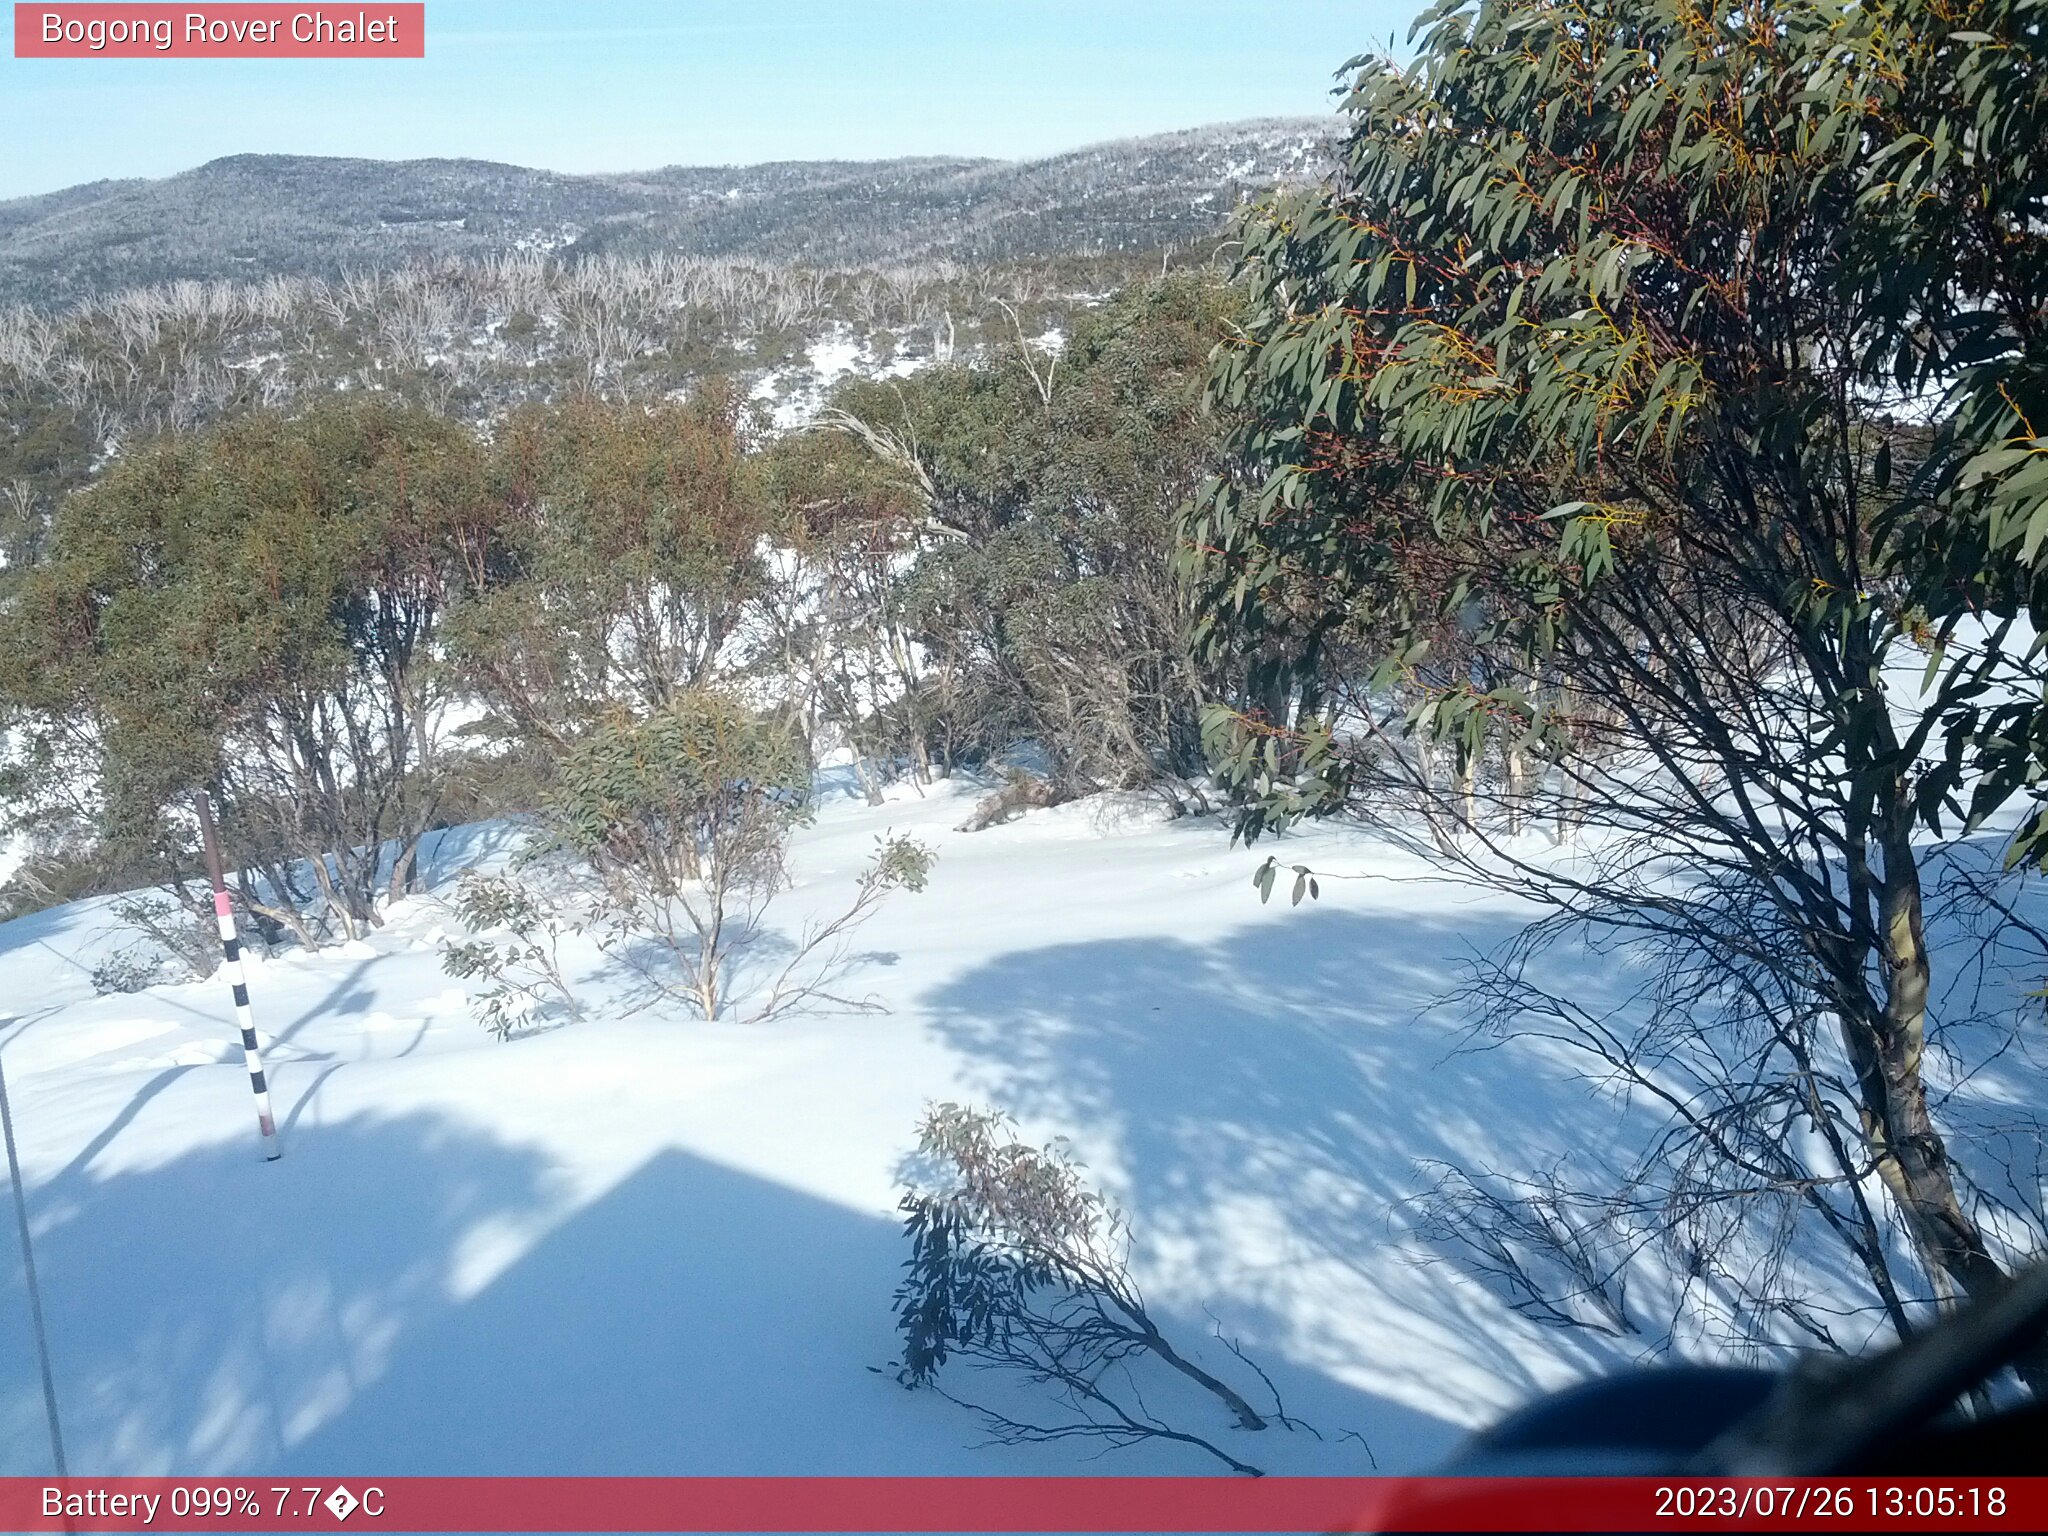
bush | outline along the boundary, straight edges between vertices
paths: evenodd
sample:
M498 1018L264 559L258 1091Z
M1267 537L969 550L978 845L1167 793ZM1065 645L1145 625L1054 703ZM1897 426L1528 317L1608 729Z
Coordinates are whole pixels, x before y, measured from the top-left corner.
M788 837L808 819L809 761L799 734L787 721L755 713L725 693L699 689L682 695L648 719L609 719L565 753L545 814L556 844L581 862L596 886L595 918L604 948L647 978L658 996L684 1001L706 1019L720 1018L729 1006L734 962L762 939L768 906L785 884ZM809 999L864 1011L874 1005L830 990L849 962L849 934L895 889L922 889L930 866L930 850L908 838L883 838L850 903L838 916L808 926L746 1020L754 1023Z
M209 911L163 890L131 893L112 903L111 914L121 926L141 934L139 939L103 959L91 972L91 984L99 994L137 992L161 983L205 979L219 962L221 950L217 927Z
M137 931L164 954L166 968L188 979L199 980L211 974L221 957L221 943L217 921L211 911L210 898L200 889L182 885L176 892L137 892L115 901L111 913L123 924Z
M163 955L144 944L139 943L126 946L103 959L90 970L90 982L97 995L137 993L168 979L171 968Z
M565 978L559 959L559 943L564 934L576 931L578 926L522 880L469 870L461 878L453 904L456 915L473 937L443 946L443 968L452 977L490 981L489 988L471 999L480 1022L502 1041L528 1029L551 1012L560 1011L572 1020L581 1016L581 1007ZM484 934L505 933L510 942L495 942Z
M1015 1139L1004 1115L946 1103L930 1107L919 1131L919 1168L900 1204L913 1252L894 1304L904 1347L898 1377L908 1386L930 1385L951 1358L1014 1371L1054 1387L1068 1414L1052 1424L1029 1422L970 1403L998 1439L1021 1442L1092 1436L1118 1446L1146 1439L1168 1439L1198 1446L1238 1471L1258 1475L1254 1468L1206 1438L1168 1425L1148 1408L1131 1374L1110 1367L1143 1359L1176 1373L1226 1406L1239 1429L1262 1430L1271 1422L1291 1423L1277 1404L1263 1415L1239 1392L1176 1350L1156 1325L1129 1270L1130 1230L1123 1214L1082 1180L1076 1162L1060 1146L1033 1147Z

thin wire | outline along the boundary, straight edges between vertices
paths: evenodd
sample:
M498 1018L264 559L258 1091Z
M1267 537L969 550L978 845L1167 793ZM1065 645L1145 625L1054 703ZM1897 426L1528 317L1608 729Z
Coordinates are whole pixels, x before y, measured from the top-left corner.
M0 1062L0 1135L4 1137L20 1240L23 1266L41 1374L41 1380L56 1475L61 1480L68 1480L53 1373L37 1273L34 1262L28 1215L4 1073L4 1062Z

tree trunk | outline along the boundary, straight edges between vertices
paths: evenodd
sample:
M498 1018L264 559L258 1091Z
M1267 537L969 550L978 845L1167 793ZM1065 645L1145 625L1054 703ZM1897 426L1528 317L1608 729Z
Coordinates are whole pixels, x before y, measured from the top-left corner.
M1018 774L1000 790L979 802L970 817L955 829L961 832L976 832L1007 821L1029 808L1050 807L1072 797L1050 781L1028 774Z
M1878 816L1877 836L1884 863L1877 889L1884 985L1883 1006L1875 1020L1844 1020L1845 1043L1858 1079L1863 1129L1881 1179L1904 1216L1935 1289L1951 1284L1965 1296L1980 1300L2004 1289L2010 1278L1987 1247L1981 1230L1958 1196L1953 1165L1929 1110L1923 1068L1930 966L1924 933L1924 906L1904 783L1894 783ZM2037 1395L2048 1395L2048 1340L2035 1344L2018 1368L2024 1381Z
M418 851L424 832L414 832L403 842L396 856L387 889L388 899L394 903L412 890L417 861Z

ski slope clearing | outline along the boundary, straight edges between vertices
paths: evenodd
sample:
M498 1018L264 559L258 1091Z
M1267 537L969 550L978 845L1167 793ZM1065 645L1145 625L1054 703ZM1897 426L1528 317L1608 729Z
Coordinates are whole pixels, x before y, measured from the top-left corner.
M115 943L104 901L55 909L0 928L0 1050L13 1099L71 1466L82 1473L852 1474L1209 1471L1217 1464L1188 1446L987 1445L976 1419L939 1395L898 1385L889 1299L907 1250L895 1213L898 1176L925 1102L950 1098L1010 1110L1033 1140L1064 1135L1132 1218L1146 1298L1173 1337L1224 1369L1233 1339L1269 1373L1289 1412L1322 1432L1235 1432L1198 1401L1184 1411L1268 1471L1404 1471L1431 1466L1472 1426L1531 1394L1646 1354L1647 1341L1537 1327L1431 1254L1405 1226L1400 1202L1428 1183L1419 1160L1533 1169L1631 1134L1629 1107L1597 1097L1537 1041L1461 1051L1460 1020L1423 1011L1462 954L1505 938L1528 913L1425 881L1329 880L1319 904L1260 906L1249 879L1267 850L1233 849L1215 820L1162 821L1151 805L1085 800L972 835L955 833L978 789L955 784L876 807L836 798L796 843L796 884L772 910L781 928L842 905L879 832L912 832L939 852L929 889L895 897L860 934L856 977L890 1012L706 1025L608 993L594 947L568 956L593 1018L499 1044L478 1026L436 951L454 921L432 894L402 902L370 942L252 962L250 982L286 1150L266 1166L220 980L96 998L88 970ZM45 1471L48 1452L11 1219L0 1255L0 1472ZM1329 829L1288 840L1282 857L1395 876L1426 872L1360 835ZM511 834L489 825L444 835L423 865L435 890L468 864L504 857ZM940 1378L963 1395L1042 1411L1029 1386Z

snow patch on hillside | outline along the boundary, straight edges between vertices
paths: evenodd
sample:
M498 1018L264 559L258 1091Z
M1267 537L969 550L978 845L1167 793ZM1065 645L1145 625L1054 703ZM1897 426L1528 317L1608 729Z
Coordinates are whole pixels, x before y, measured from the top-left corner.
M868 339L836 326L825 335L807 344L802 363L765 370L751 387L751 398L767 406L776 431L792 430L816 418L834 388L848 377L877 378L902 378L931 365L932 357L899 352L883 363Z

